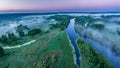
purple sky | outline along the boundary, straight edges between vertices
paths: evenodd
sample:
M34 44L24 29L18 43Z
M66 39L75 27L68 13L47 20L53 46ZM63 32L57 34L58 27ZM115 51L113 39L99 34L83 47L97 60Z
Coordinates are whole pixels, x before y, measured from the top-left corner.
M120 11L120 0L0 0L0 11Z

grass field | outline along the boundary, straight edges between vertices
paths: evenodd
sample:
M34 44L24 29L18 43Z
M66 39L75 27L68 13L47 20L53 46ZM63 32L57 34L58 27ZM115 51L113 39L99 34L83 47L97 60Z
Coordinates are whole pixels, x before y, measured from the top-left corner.
M73 51L71 46L69 45L71 45L68 39L65 31L52 31L52 32L45 34L44 33L41 37L41 35L37 35L33 38L36 39L35 43L33 43L29 45L19 48L5 50L6 54L7 55L1 58L0 59L0 68L6 67L7 65L11 68L45 68L49 67L54 68L74 68L78 67L74 64L74 60L72 51Z

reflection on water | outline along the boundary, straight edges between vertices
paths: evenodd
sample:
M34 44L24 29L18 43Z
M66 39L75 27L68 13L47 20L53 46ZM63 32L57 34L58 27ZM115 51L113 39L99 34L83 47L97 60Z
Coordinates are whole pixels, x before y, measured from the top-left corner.
M113 51L109 48L108 48L103 45L102 45L98 42L86 37L78 36L79 35L75 32L74 25L74 21L75 23L74 19L72 19L67 29L66 30L67 33L71 41L71 42L73 45L75 49L75 53L77 60L76 60L78 65L80 65L79 55L80 57L79 51L77 47L76 42L75 43L76 39L78 39L80 37L84 39L84 41L85 41L91 44L93 48L94 48L99 52L101 53L113 64L114 68L120 68L120 57L116 56Z
M74 19L71 19L70 23L66 29L66 31L69 37L74 48L76 58L76 62L79 67L80 67L80 60L79 57L80 59L80 54L76 43L76 39L80 38L79 37L79 35L75 32L74 27Z

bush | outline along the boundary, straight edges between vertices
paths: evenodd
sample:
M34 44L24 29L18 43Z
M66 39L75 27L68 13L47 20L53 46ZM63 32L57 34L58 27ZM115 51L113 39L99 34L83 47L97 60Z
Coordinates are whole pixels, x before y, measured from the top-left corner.
M4 50L1 46L0 48L0 57L4 56L5 54Z
M41 29L39 29L35 28L35 29L30 30L28 33L29 36L33 36L40 33L41 31Z
M37 62L34 66L34 67L39 68L57 68L58 61L59 57L59 55L53 52L49 53L48 53L42 57L40 57L42 58L38 60L41 60Z

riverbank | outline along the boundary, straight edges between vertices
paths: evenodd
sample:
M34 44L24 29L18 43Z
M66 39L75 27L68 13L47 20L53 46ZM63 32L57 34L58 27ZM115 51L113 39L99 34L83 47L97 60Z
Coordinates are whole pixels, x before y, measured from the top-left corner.
M74 52L76 59L76 63L78 66L79 68L80 66L80 59L79 61L80 54L76 43L75 40L79 38L79 35L75 32L74 25L75 22L73 21L76 19L71 19L69 24L67 28L66 27L66 32L69 37L70 40L74 48Z
M113 65L100 53L95 50L92 46L81 39L78 39L76 42L79 48L81 56L80 57L80 62L81 60L80 67L83 68L95 68L93 67L98 68L113 68Z
M85 26L81 26L81 24L76 23L75 28L76 32L80 34L80 36L86 37L91 39L95 41L100 43L102 45L107 48L110 48L115 54L115 55L120 57L120 45L119 47L120 44L119 39L120 41L120 36L118 35L116 31L118 31L117 28L118 30L120 26L119 25L115 25L117 24L113 22L110 22L110 25L113 25L114 27L109 26L108 22L102 22L102 20L100 20L100 22L99 21L93 22L92 21L89 25ZM92 25L96 23L96 25L97 23L96 28L92 28L91 24ZM100 25L99 23L102 23L101 25L104 25L104 28L100 28ZM86 23L85 21L84 25ZM100 29L97 29L98 28Z
M70 43L71 49L72 47L72 51L74 58L74 64L78 64L76 62L77 59L75 54L75 50L72 43L71 42L71 41L68 35L67 36L67 37Z
M49 44L48 48L46 50L45 48L45 52L47 50L53 50L53 49L57 51L60 51L61 52L61 56L60 63L58 66L58 68L62 68L66 67L73 68L77 68L77 65L75 64L74 63L73 48L72 50L71 43L70 44L69 40L65 31L60 31L60 33L55 36L50 40L48 44Z
M85 41L90 44L91 44L91 46L97 50L97 51L101 53L113 64L114 68L119 68L120 67L120 63L119 60L120 62L120 57L117 55L116 54L110 47L105 46L105 43L104 45L102 41L102 43L96 40L95 40L87 35L85 34L80 33L84 30L80 31L77 31L77 30L75 27L77 33L79 33L79 37L80 35L82 39L83 37L84 41Z

